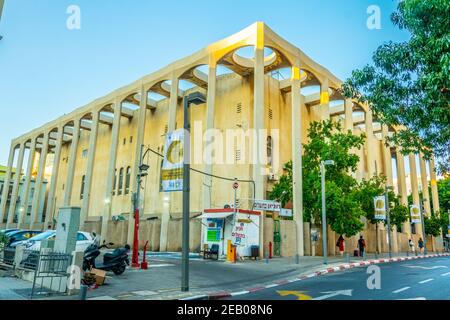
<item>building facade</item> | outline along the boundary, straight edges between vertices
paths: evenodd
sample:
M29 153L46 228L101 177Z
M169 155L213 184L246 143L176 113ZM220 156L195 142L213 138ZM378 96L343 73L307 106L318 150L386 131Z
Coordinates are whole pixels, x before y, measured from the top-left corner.
M15 208L13 216L13 223L17 224L20 215L23 209L24 215L24 223L29 224L31 220L32 198L34 197L35 187L35 180L32 178L30 182L30 189L28 197L28 201L23 202L28 204L27 206L22 208L20 204L24 195L24 190L25 178L21 172L22 177L19 183L15 204ZM13 181L17 171L13 168L11 172L11 176L6 203L6 210L8 213L11 206L11 202L12 198L14 185ZM46 201L47 181L43 180L41 188L39 188L41 193L40 198L41 198L39 212L43 213L45 210ZM3 166L0 166L0 194L2 194L5 187L5 178L7 171L7 167ZM7 219L7 215L4 215L2 223L6 225ZM43 220L42 216L38 219Z
M241 209L251 209L252 199L266 199L268 192L281 174L284 163L293 159L294 189L293 220L282 226L290 236L286 250L293 254L303 255L310 253L309 232L303 223L301 145L307 142L307 130L311 121L331 119L342 122L342 126L356 134L365 133L368 139L363 149L354 151L360 156L359 170L353 174L357 179L368 178L377 173L384 173L387 177L387 185L393 186L393 162L397 171L397 189L403 203L407 205L407 195L404 158L396 146L386 144L386 138L396 129L380 125L368 106L343 97L339 90L343 82L325 68L315 62L298 48L283 39L260 21L251 26L111 93L25 134L12 141L5 180L7 185L12 184L11 199L15 201L19 193L19 184L23 185L24 199L28 199L32 182L32 172L36 172L36 185L46 189L45 199L36 196L20 203L21 207L31 206L30 222L26 223L19 217L17 224L31 228L45 228L57 215L58 209L65 206L81 206L81 229L100 232L104 239L132 243L134 226L133 195L137 189L137 177L142 145L150 149L143 161L151 166L144 180L140 206L143 213L141 227L151 239L152 248L163 251L179 247L172 242L180 233L178 223L182 213L182 198L180 193L166 193L161 191L161 165L165 139L167 134L183 127L183 101L190 92L202 92L206 97L206 103L191 108L192 131L191 144L193 149L191 183L191 218L199 215L206 209L222 208L235 202L231 179L237 178L242 181L237 192ZM411 185L414 202L419 203L417 169L421 170L422 185L427 182L426 163L421 154L418 169L415 155L410 155ZM218 141L205 138L211 132L226 138L230 130L247 132L251 129L264 134L244 135L242 143L226 148ZM264 215L259 227L261 249L267 250L268 243L273 240L273 222ZM429 161L432 196L424 192L426 214L430 214L430 200L435 208L439 208L433 161ZM8 226L14 225L14 206L8 205L8 192L4 191L1 198L0 214ZM191 245L196 248L201 247L201 224L192 219L193 239ZM217 143L212 161L204 161L209 146ZM14 162L19 170L24 170L24 177L10 175ZM260 152L262 160L250 162L251 155ZM30 154L28 164L23 163L25 150ZM48 185L42 184L48 168ZM123 216L126 222L119 224L117 216ZM409 237L410 227L406 226L405 237ZM195 131L204 139L196 139ZM245 54L249 49L253 55ZM42 205L45 201L45 213Z

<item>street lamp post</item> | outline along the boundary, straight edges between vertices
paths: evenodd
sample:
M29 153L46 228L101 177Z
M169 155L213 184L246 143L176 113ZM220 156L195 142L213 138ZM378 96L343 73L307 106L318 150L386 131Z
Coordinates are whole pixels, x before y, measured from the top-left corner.
M424 209L423 201L421 198L420 203L420 210L422 226L423 246L424 244L424 255L428 254L427 253L426 242L426 237L425 222L423 213Z
M194 92L184 98L184 128L183 151L183 215L182 238L182 276L181 291L185 292L189 291L189 246L190 200L190 105L193 104L198 105L206 102L206 97L199 92Z
M386 214L387 223L388 231L388 242L389 254L389 258L392 258L391 239L391 233L390 214L390 207L388 195L388 189L386 186L385 196Z
M322 239L323 255L324 259L323 263L326 265L328 263L327 244L327 232L326 211L326 206L325 185L325 176L326 170L325 166L328 165L334 165L334 161L332 160L327 160L325 161L321 161L320 167L321 177L322 200Z

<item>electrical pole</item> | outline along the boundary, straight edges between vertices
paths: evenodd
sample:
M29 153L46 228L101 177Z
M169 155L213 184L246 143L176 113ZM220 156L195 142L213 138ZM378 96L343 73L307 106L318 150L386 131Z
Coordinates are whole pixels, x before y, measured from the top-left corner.
M387 222L388 232L388 240L389 254L389 258L392 258L391 241L391 234L390 215L390 208L388 194L388 188L386 187L385 195L386 213Z
M324 259L323 263L326 265L328 263L327 242L327 232L326 211L326 205L325 200L326 202L325 189L325 166L323 162L321 162L321 166L320 169L321 173L322 205L322 239L323 255Z

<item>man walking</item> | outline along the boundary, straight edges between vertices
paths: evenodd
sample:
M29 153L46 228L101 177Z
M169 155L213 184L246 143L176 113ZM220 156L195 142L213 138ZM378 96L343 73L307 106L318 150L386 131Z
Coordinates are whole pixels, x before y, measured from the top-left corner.
M366 244L364 239L362 235L361 234L359 241L358 239L358 243L359 253L360 257L364 257L365 255L365 250Z

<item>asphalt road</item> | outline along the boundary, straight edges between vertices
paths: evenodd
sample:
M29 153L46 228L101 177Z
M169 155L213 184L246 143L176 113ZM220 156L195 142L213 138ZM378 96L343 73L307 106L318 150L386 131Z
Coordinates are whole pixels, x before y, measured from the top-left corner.
M230 298L230 300L450 300L450 257L441 257L393 263L379 264L379 289L368 289L368 281L371 287L376 286L376 273L368 273L368 267L357 268L308 279L256 292Z

